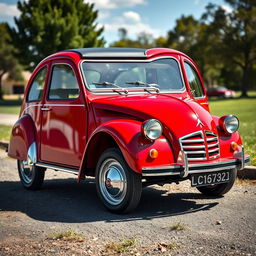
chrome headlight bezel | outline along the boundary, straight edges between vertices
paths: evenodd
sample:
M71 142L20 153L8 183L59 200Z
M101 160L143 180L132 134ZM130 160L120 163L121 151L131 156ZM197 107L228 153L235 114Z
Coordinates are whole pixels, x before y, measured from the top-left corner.
M222 117L221 117L219 121L220 126L226 133L231 134L236 132L237 130L238 132L239 126L239 120L236 116L232 115L227 115Z
M155 140L159 138L162 134L162 126L161 122L155 119L150 119L143 122L142 127L142 133L147 139L151 140Z

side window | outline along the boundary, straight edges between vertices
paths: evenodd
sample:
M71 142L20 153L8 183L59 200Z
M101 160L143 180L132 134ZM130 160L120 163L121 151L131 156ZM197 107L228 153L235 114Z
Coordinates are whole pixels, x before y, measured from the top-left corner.
M47 68L45 67L40 70L39 70L34 79L32 83L28 94L27 101L29 102L36 101L40 101L42 98L44 87L47 70Z
M71 100L79 97L79 87L73 70L69 65L63 64L56 64L53 66L52 73L50 87L48 98L51 100Z
M202 85L198 76L196 72L192 66L189 63L185 62L185 68L188 80L188 81L190 85L191 90L194 97L203 97L204 95Z

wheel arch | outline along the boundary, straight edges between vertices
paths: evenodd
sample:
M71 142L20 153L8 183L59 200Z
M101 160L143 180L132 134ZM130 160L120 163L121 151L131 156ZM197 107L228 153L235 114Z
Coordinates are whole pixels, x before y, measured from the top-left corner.
M95 172L95 169L99 158L104 151L109 148L114 147L119 147L115 140L114 139L109 133L100 131L102 132L95 133L93 137L92 136L86 147L86 151L83 158L79 173L79 177L85 175L94 176ZM89 157L92 156L94 157Z
M25 114L26 115L21 116L18 120L14 125L12 129L9 146L8 147L8 156L23 161L27 160L27 157L29 149L33 150L34 154L33 158L36 159L37 157L36 138L35 131L35 127L31 117L29 115Z
M139 136L140 132L140 122L127 120L122 120L120 121L111 121L97 128L90 138L85 148L81 164L79 170L78 181L83 180L85 175L94 176L97 162L101 154L108 148L115 147L119 149L130 168L136 172L141 172L136 165L136 149L130 147L131 142L131 138Z

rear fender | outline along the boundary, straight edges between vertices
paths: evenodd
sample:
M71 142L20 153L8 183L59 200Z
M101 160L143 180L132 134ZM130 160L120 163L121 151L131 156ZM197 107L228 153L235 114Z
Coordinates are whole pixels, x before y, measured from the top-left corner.
M18 120L14 125L12 129L10 141L8 149L8 156L23 161L27 160L28 156L28 152L30 152L30 160L34 163L36 162L37 156L36 142L35 133L35 129L34 124L30 116L26 114L22 116L18 119Z
M142 173L142 167L163 165L173 163L173 155L170 147L164 136L162 136L158 139L154 141L147 140L141 133L141 122L134 120L120 120L114 120L104 123L95 130L88 142L84 151L83 160L80 167L78 180L83 179L87 168L88 169L92 170L96 168L97 161L103 151L110 147L114 147L117 146L121 151L124 158L131 169L138 173ZM153 147L159 151L159 157L155 159L149 158L149 152ZM89 174L94 176L93 172Z

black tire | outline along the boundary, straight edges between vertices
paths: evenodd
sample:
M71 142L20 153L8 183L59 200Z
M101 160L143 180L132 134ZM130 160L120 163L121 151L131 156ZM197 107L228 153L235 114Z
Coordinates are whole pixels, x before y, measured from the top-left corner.
M227 183L213 185L207 186L197 187L197 188L202 194L210 196L220 196L225 194L231 189L234 184L235 180L237 176L237 171L236 169L232 169L230 173L230 181Z
M141 175L137 173L130 169L119 150L115 148L110 148L103 152L98 161L96 169L96 186L98 195L104 205L109 211L117 213L126 213L131 211L136 208L140 201L142 188Z
M39 189L42 185L44 180L45 170L45 168L39 167L34 165L28 168L24 168L23 162L19 160L18 159L17 165L18 163L18 171L21 182L24 187L29 190L35 190Z

